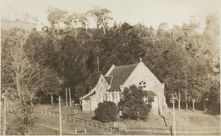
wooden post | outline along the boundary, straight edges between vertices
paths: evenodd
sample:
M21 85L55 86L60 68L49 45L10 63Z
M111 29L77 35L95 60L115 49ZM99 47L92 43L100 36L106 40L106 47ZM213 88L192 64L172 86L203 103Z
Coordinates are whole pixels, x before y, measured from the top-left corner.
M69 87L69 104L71 108L72 104L72 101L71 98L72 100L71 95L71 89Z
M195 109L195 97L192 101L192 105L193 107L192 108L194 112Z
M59 124L60 136L62 135L62 121L61 108L61 99L59 95Z
M3 131L3 136L7 135L6 134L6 97L4 97L4 118Z
M88 133L87 132L85 127L84 130L84 134Z
M53 107L54 104L53 95L51 93L51 104Z
M2 135L2 125L1 120L2 112L1 108L2 110L2 98L1 89L0 91L0 135Z
M176 128L175 115L175 99L173 97L173 136L176 136Z
M68 97L67 94L68 96L67 89L68 88L65 88L66 98L66 106L68 106L68 99L67 101Z
M2 125L1 120L2 112L1 108L2 110L2 105L1 107L2 103L1 105L2 101L1 92L0 90L0 136L2 133Z

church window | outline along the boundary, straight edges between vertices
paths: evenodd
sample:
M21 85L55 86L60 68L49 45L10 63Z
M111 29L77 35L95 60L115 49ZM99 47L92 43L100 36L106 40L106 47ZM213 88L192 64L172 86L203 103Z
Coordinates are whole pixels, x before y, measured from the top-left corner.
M104 101L108 101L108 94L106 93L104 93Z
M141 81L140 83L139 81L139 87L144 89L145 87L146 89L146 82L145 81Z

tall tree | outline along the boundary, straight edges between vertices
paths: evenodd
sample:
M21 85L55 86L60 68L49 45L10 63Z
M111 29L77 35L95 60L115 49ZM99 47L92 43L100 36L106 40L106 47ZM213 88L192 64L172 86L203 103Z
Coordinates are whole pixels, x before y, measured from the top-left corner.
M94 9L88 11L88 14L95 18L96 24L97 29L98 29L102 28L104 33L105 35L106 33L106 31L108 27L108 22L113 19L108 15L112 12L111 11L105 8L101 8L97 7L96 8L92 8Z
M16 111L12 114L15 114L21 125L23 130L22 134L29 133L29 129L33 123L33 117L31 113L31 108L35 99L36 94L43 83L40 80L46 68L41 67L39 64L34 61L32 57L27 54L27 52L31 52L34 50L26 44L27 39L28 35L23 31L19 29L11 29L8 33L2 45L2 85L2 89L10 101L16 106Z
M56 8L54 9L48 9L48 14L47 18L51 26L55 28L57 31L58 34L60 30L60 28L61 26L64 21L65 17L67 13L66 11Z

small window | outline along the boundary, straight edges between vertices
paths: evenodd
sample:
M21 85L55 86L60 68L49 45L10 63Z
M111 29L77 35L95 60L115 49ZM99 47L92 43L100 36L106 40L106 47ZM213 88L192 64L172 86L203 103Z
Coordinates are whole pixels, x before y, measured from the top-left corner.
M113 101L115 98L115 93L113 91L112 96Z
M145 81L141 81L140 83L139 81L139 87L145 89L146 87L146 82Z
M108 97L107 93L104 93L103 96L103 101L107 101Z

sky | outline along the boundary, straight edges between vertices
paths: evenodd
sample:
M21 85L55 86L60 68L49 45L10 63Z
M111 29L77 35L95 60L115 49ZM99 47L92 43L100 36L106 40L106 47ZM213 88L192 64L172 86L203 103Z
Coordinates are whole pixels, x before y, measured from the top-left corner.
M174 25L182 25L183 22L188 22L193 15L195 18L196 22L200 23L200 27L203 28L205 25L205 18L207 14L215 12L216 13L220 13L219 8L221 4L221 0L1 0L1 16L11 19L15 19L15 16L20 16L26 12L27 13L37 17L40 23L48 24L47 19L47 9L52 8L57 8L65 10L69 12L75 12L80 13L85 12L94 7L98 7L107 8L112 11L111 16L118 22L127 22L133 25L134 24L141 23L147 26L152 26L157 29L161 22L167 22L170 28Z

